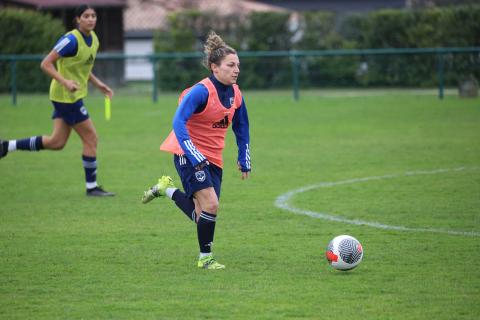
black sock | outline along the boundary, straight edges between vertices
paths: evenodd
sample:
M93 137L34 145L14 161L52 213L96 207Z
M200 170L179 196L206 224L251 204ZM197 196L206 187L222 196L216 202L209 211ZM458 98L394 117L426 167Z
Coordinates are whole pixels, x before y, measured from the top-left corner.
M195 206L193 199L187 197L185 193L184 193L178 189L172 194L172 200L176 203L177 207L181 209L189 219L196 223L196 219Z
M201 253L211 253L211 247L213 243L214 236L215 226L216 215L211 214L204 211L201 212L197 225L197 232L199 245Z
M43 149L42 136L33 136L28 138L16 140L16 146L17 150L36 151Z
M96 179L97 167L96 157L91 157L83 155L82 156L82 161L85 173L85 177L87 189L92 189L96 187L97 185Z

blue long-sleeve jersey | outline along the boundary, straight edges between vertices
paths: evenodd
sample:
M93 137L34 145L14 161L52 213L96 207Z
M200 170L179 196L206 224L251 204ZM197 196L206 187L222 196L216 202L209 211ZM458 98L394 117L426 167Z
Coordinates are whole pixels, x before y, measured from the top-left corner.
M76 37L71 33L69 33L64 35L58 40L53 49L62 57L72 57L76 55L78 50L78 45ZM87 36L80 32L82 35L85 42L89 47L92 45L93 39L92 35Z
M203 84L196 84L183 98L175 114L173 121L173 129L182 149L194 167L206 159L196 148L187 148L185 143L180 143L184 141L190 141L190 137L186 125L187 122L193 114L198 113L204 110L207 104L209 95L208 90ZM232 128L235 135L238 148L238 160L243 172L251 171L250 155L249 144L250 146L249 125L247 110L243 97L241 106L236 110L232 120ZM224 107L230 108L232 99L234 98L234 93L233 86L227 86L218 81L212 74L210 78L216 89L220 100Z

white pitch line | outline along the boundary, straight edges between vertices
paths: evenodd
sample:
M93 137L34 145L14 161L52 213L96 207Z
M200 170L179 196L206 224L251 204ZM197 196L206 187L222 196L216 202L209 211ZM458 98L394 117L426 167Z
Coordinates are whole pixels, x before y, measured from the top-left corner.
M480 167L472 167L468 168L462 167L457 168L445 169L439 169L427 171L410 171L403 174L392 174L380 176L375 176L332 182L322 182L317 184L304 187L293 190L281 195L275 200L274 205L279 208L289 211L296 214L306 215L313 218L317 218L332 221L356 225L364 225L380 229L402 231L440 233L454 235L471 236L476 237L480 236L479 232L456 231L443 229L425 228L414 228L402 226L389 225L377 222L367 221L355 219L350 219L339 216L332 215L327 213L316 212L295 207L289 204L290 199L297 194L315 189L322 188L331 187L339 185L350 184L375 180L382 180L396 178L404 176L442 174L440 173L456 172L470 170L478 170Z

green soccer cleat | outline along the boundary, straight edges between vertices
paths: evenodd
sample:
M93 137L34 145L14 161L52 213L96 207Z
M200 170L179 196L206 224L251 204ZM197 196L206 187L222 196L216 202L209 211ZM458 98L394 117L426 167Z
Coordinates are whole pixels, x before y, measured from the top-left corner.
M212 270L221 269L225 269L225 265L223 265L219 263L214 259L212 255L210 255L199 259L197 264L198 268L200 268Z
M144 194L142 198L142 203L146 204L152 200L157 197L165 196L166 194L166 189L169 188L175 188L172 178L168 176L162 176L158 181L158 183L145 192L144 190Z

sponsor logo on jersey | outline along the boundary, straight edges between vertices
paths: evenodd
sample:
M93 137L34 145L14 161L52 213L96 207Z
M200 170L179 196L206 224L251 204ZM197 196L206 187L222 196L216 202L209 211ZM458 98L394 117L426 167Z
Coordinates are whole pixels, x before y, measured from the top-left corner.
M225 116L224 118L219 121L214 123L212 126L212 128L228 128L229 124L229 121L228 116Z
M93 64L94 63L94 59L92 53L86 62L86 64Z

